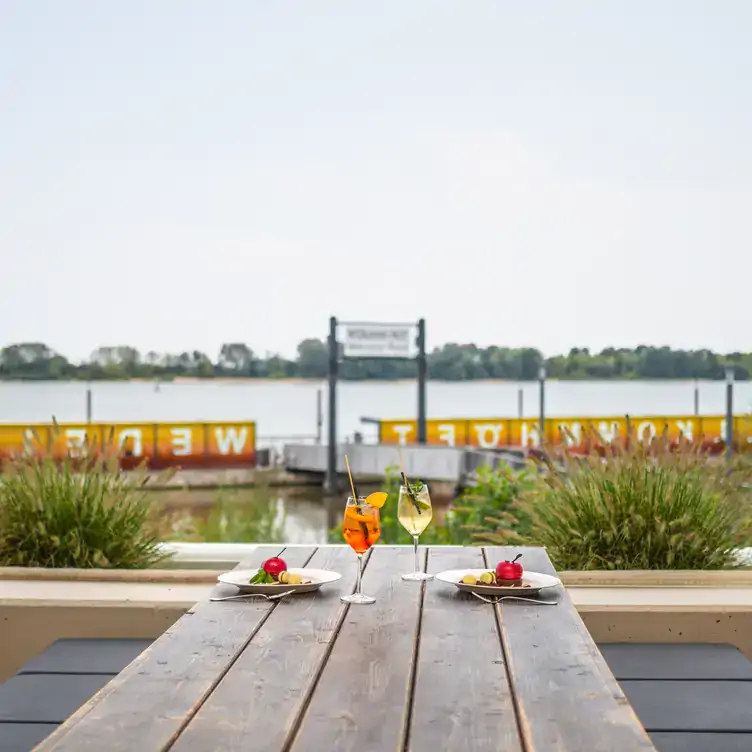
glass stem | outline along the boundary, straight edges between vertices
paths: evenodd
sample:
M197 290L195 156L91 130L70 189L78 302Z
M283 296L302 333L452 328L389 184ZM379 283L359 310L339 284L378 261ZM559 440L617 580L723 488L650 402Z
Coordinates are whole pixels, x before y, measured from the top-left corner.
M356 591L355 591L357 595L361 595L362 568L363 555L358 553L358 569L356 587Z
M419 535L413 535L414 548L415 564L415 572L418 573L420 572L419 557L418 549L419 539Z

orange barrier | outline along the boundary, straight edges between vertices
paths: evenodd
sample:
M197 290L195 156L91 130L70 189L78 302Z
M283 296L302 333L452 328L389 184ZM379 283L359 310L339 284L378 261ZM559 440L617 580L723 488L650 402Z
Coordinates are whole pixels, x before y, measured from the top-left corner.
M179 467L210 468L244 466L255 466L256 431L254 422L238 422L226 423L212 422L208 423L96 423L58 424L56 429L52 424L0 425L0 460L22 451L49 451L54 457L61 458L69 452L74 452L85 442L100 447L110 445L120 450L122 467L133 467L145 461L153 468Z
M671 440L676 441L682 436L692 440L699 440L722 447L725 434L725 416L612 416L614 417L566 418L551 417L545 420L545 439L552 444L567 443L577 445L591 427L609 443L616 435L625 436L628 423L639 437L661 435L666 428ZM427 421L427 443L432 445L471 446L486 448L540 446L540 434L537 419L490 418L486 419L432 419ZM417 442L417 420L381 420L379 424L379 441L385 444L411 444ZM734 440L736 445L752 449L752 416L735 416L734 421Z

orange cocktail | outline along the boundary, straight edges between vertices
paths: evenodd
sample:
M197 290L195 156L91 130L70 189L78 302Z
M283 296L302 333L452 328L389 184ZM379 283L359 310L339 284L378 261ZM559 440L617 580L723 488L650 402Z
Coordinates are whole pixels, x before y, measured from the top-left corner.
M348 505L345 511L342 530L344 538L357 554L362 555L380 538L380 514L378 509L362 503L360 506Z
M353 548L358 558L358 572L355 592L350 595L342 596L341 600L347 604L363 605L375 603L375 599L362 593L361 588L363 561L363 556L380 536L380 516L379 507L367 503L365 497L355 498L351 495L347 501L342 524L343 535L347 543ZM376 502L383 504L387 494L379 493L371 496Z

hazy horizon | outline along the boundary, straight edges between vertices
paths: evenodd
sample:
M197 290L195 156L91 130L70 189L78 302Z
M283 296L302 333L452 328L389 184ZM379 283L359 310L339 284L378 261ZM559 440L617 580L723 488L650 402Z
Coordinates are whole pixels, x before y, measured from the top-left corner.
M132 345L143 352L200 350L214 357L223 342L246 342L255 352L293 356L299 340L326 337L329 316L362 321L427 321L428 349L449 342L538 347L547 357L577 348L665 346L727 353L752 350L750 215L752 192L752 97L747 82L752 72L752 4L743 0L628 0L521 3L510 0L417 0L370 5L336 0L288 3L182 0L66 0L5 0L0 7L0 205L2 343L41 341L77 363L102 345Z

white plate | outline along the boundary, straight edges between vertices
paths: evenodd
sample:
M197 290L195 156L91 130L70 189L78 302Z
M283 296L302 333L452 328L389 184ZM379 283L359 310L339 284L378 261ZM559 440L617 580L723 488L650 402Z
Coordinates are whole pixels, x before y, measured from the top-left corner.
M487 569L459 569L457 570L448 570L435 575L437 580L454 585L459 589L463 591L489 595L534 595L547 588L554 587L562 583L559 579L550 575L528 571L523 571L522 583L531 587L509 587L481 585L470 585L461 583L461 579L466 575L471 574L478 578L485 572L492 571Z
M333 571L317 569L289 568L288 572L294 574L300 574L306 584L294 585L276 583L272 584L251 584L250 579L254 577L258 570L235 570L218 575L218 581L222 583L237 586L243 593L255 593L272 594L291 590L298 593L304 593L317 590L323 585L334 582L340 579L342 575Z

